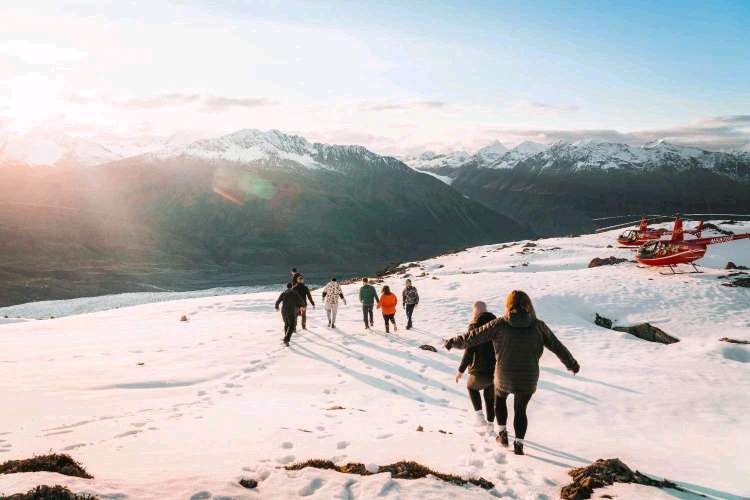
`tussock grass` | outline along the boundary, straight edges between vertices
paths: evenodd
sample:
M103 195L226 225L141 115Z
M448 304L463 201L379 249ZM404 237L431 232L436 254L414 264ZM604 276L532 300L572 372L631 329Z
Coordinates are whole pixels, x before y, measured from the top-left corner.
M90 479L93 478L80 464L67 454L50 454L35 456L29 459L17 460L11 460L0 464L0 474L5 474L29 472L53 472L65 475Z
M21 493L8 496L0 496L0 500L97 500L95 496L75 494L68 489L59 485L53 486L41 485L25 493Z
M470 484L478 486L484 489L492 489L494 484L482 478L473 478L465 479L459 476L438 472L416 462L410 461L402 461L379 467L378 472L390 472L393 478L398 479L420 479L428 476L432 476L443 481L459 486L464 486ZM348 463L344 465L337 465L328 460L314 459L289 465L284 468L287 470L300 470L308 467L327 470L334 470L341 473L354 474L366 476L373 474L367 470L365 465L361 463Z

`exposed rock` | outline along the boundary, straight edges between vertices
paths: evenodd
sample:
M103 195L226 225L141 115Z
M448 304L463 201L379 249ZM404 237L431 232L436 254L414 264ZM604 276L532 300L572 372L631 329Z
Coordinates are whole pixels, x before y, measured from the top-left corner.
M418 432L423 432L424 430L423 426L419 425L416 430Z
M600 488L611 485L616 482L625 483L633 483L660 488L669 488L681 491L687 491L668 480L656 480L637 471L633 471L617 457L612 459L599 459L589 466L570 470L568 474L573 478L573 482L563 487L561 491L561 498L565 500L579 500L591 498L594 489Z
M521 247L524 248L530 248L537 247L537 244L531 242L527 242Z
M679 342L679 339L673 337L662 330L648 323L642 323L625 327L614 327L613 330L623 332L629 333L644 340L665 344L670 344Z
M637 337L647 341L665 344L670 344L679 342L679 340L660 329L648 323L642 323L630 326L613 326L613 321L608 318L601 316L597 313L594 321L596 325L617 331L631 334Z
M734 262L730 261L726 264L725 269L728 270L750 270L747 266L741 265L736 265Z
M595 313L595 321L594 321L596 325L601 326L608 329L611 329L613 324L612 320L609 319L605 317L601 316L597 313Z
M433 346L426 344L422 344L424 345L419 346L420 349L429 351L433 352L437 352L437 349Z
M737 344L750 344L750 341L745 340L741 340L725 337L723 337L718 340L720 341Z
M722 283L722 285L730 287L741 287L750 288L750 277L744 277L740 278L735 278L732 282L726 283Z
M254 479L246 479L244 478L239 481L239 484L245 488L250 489L254 489L258 486L258 482Z
M420 479L429 476L433 476L438 479L459 486L463 486L467 484L472 484L488 490L493 488L494 484L482 478L473 478L465 479L455 475L438 472L418 463L410 461L403 461L379 467L375 464L349 463L338 466L331 461L313 459L305 462L293 464L283 467L287 470L300 470L309 467L336 471L341 473L356 474L366 476L373 473L389 472L394 479Z
M606 265L614 265L629 261L623 258L618 258L611 256L607 258L600 258L596 257L589 262L588 268L598 267Z
M186 315L182 315L180 318L180 321L183 322L187 322L188 320L187 316Z

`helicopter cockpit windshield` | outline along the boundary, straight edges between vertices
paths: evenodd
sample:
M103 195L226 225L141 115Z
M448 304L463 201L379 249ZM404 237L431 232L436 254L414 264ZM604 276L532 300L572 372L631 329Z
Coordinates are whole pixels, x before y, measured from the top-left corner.
M652 241L642 246L639 251L639 256L643 258L651 258L658 257L662 256L666 254L668 250L668 244L663 241Z
M619 238L622 241L636 241L637 237L637 232L633 230L627 230L622 233Z

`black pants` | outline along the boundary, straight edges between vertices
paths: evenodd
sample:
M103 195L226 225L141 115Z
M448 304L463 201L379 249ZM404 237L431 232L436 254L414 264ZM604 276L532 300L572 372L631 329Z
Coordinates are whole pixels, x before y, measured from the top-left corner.
M284 341L289 342L296 328L297 320L297 311L295 310L288 311L282 310L282 316L284 323L284 334L285 332Z
M522 393L520 394L514 394L514 430L516 438L523 439L526 433L528 425L528 421L526 413L527 406L532 396L530 393L526 394ZM501 392L495 395L495 410L497 417L498 424L506 426L508 417L507 402L508 393Z
M395 320L395 314L388 314L390 315L383 314L383 316L385 324L385 329L388 334L389 330L389 322L392 322L395 328L396 325Z
M495 402L494 385L491 385L482 390L485 404L485 410L488 423L489 422L493 422L495 417ZM482 410L482 396L478 390L468 389L469 395L475 411L479 411Z
M405 307L407 319L407 328L411 328L412 326L412 320L413 312L416 306L416 304L407 304Z
M367 305L363 304L362 307L363 315L363 319L366 327L372 326L374 324L373 313L373 305Z

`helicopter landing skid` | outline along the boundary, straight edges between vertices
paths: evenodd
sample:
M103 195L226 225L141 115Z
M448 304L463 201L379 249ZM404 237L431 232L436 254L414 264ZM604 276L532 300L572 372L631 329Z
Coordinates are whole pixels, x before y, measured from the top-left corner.
M674 265L670 265L668 266L671 272L670 273L660 272L661 275L672 276L672 275L693 274L700 274L705 273L696 267L694 263L689 264L692 266L694 270L693 271L683 272L679 272L675 271L675 267Z

